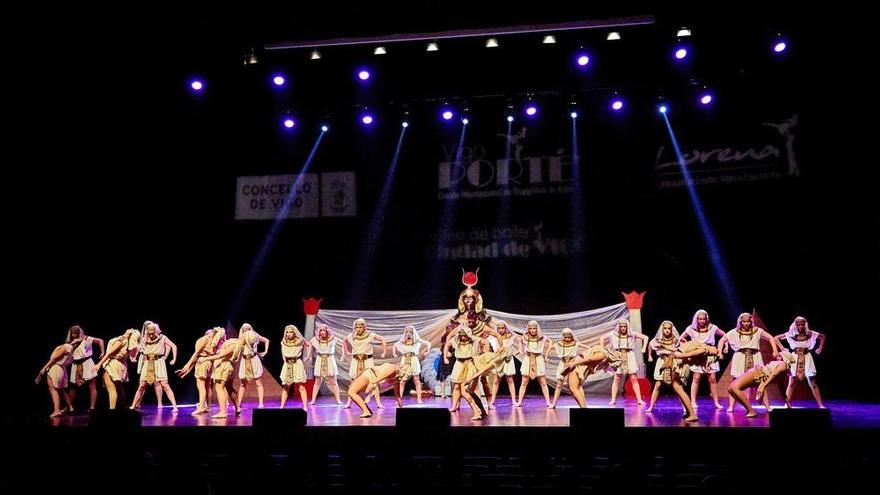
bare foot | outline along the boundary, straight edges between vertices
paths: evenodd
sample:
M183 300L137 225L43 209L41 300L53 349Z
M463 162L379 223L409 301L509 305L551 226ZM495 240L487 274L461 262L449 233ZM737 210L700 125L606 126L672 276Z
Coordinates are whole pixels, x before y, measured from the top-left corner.
M684 420L686 422L694 422L698 421L698 417L696 416L687 416L689 417L685 417Z
M745 417L748 418L753 418L757 417L757 413L754 411L750 411L752 412L747 413Z
M384 409L384 405L380 402L379 403L378 401L377 406L379 409Z
M645 410L646 413L651 413L653 412L653 408L650 408L650 407Z
M827 408L824 404L820 404L817 406L821 409L827 409Z
M718 410L723 410L724 408L725 407L721 404L717 402L715 404L715 408Z
M314 405L315 403L315 401L311 401L307 404L310 405Z
M612 406L614 406L616 403L616 401L614 400L610 400L608 404Z
M488 407L488 409L492 410L496 409L495 408L494 404L489 404Z
M48 417L52 418L60 416L65 413L64 412L63 410L57 410L59 411L55 411Z
M548 404L547 403L546 408L551 409L555 409L555 404Z
M176 413L178 412L178 408L179 407L176 406L172 407L171 411L172 413Z
M726 410L727 413L732 413L733 411L733 407L728 407Z
M639 400L638 403L639 406L643 406L646 405L646 402L642 401L644 400Z
M212 419L224 419L227 417L225 413L226 412L220 413L219 412L211 416Z
M352 404L348 403L343 406L344 409L348 409L352 406L350 405Z
M240 408L236 408L235 413L236 416L240 416L242 413L242 408L238 407Z

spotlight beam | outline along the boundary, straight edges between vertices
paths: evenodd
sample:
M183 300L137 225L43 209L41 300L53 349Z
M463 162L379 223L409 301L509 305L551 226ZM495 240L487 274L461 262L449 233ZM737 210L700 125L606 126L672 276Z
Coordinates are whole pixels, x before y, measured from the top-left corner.
M705 213L699 196L693 183L673 129L666 113L661 114L666 125L687 190L698 221L699 227L710 256L711 264L717 280L724 293L729 318L735 318L741 306L730 276L723 259L721 251L710 223Z
M253 260L247 275L233 300L225 321L232 321L236 319L246 296L260 272L265 261L273 246L282 224L286 218L291 204L293 204L297 193L313 161L325 133L321 132L315 142L305 162L301 171L297 176L291 190L274 220L262 243L259 252Z

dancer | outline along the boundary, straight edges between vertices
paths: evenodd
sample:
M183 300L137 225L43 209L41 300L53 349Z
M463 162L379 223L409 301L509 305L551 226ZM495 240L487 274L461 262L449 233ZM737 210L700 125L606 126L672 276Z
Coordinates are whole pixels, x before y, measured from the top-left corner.
M494 409L497 394L500 384L502 378L506 379L513 405L517 405L517 396L514 381L514 377L516 373L516 368L512 352L514 344L518 344L519 338L508 329L505 321L496 321L496 330L500 336L498 350L511 349L504 361L499 364L495 369L495 379L493 382L491 396L489 404L489 409Z
M411 375L416 387L417 402L422 405L422 386L420 378L421 369L420 360L422 354L426 355L430 351L431 343L421 338L413 326L406 326L400 338L392 347L392 355L395 359L399 350L401 355L400 366L407 365L411 367ZM405 381L400 382L400 396L404 394Z
M708 313L702 309L698 309L693 316L691 325L686 328L679 341L680 344L690 340L696 341L711 346L716 346L716 337L723 337L725 332L710 322ZM708 378L710 392L716 409L723 409L718 397L717 382L716 373L720 372L720 366L718 361L714 361L710 368L703 369L693 368L691 371L693 378L690 391L691 395L691 401L695 410L699 407L696 400L699 388L701 377L705 374Z
M646 405L641 397L641 393L638 381L638 366L635 354L635 339L641 339L642 343L639 352L644 353L649 340L646 335L630 330L630 325L628 319L620 319L616 329L603 336L600 340L600 346L605 347L605 338L610 341L611 349L620 355L619 366L615 367L609 405L615 405L621 376L628 375L639 406Z
M796 359L791 365L790 374L786 390L786 406L791 408L791 401L797 384L806 381L811 390L819 408L825 409L816 379L817 374L813 352L817 355L821 354L825 344L825 335L821 333L811 330L807 321L803 316L797 316L790 326L788 332L776 336L775 339L781 349L783 347L782 340L784 338Z
M226 333L224 328L218 326L206 331L204 335L197 340L194 353L185 365L174 373L179 377L185 376L194 367L199 402L192 415L207 413L210 409L210 400L212 385L210 376L212 371L213 362L204 358L215 354L226 340Z
M572 329L567 327L562 330L562 339L549 347L556 351L560 359L557 368L555 376L557 381L553 399L550 408L555 408L556 404L567 381L566 377L563 373L568 363L577 357L580 343L575 337Z
M162 390L167 395L172 405L172 413L178 412L175 396L168 383L166 360L170 351L172 358L168 364L175 365L177 353L177 347L170 339L163 335L158 324L150 322L146 326L145 332L139 344L138 372L140 376L140 382L130 409L140 409L141 403L145 389L148 384L153 386L157 400L157 408L162 408Z
M371 417L373 413L366 403L359 395L366 391L368 395L371 389L375 388L378 389L382 382L390 381L395 395L395 399L399 407L403 407L400 395L400 382L407 380L411 374L411 369L406 365L401 366L393 363L386 363L376 367L366 368L364 372L352 381L348 389L348 397L354 401L362 411L360 418L367 418Z
M306 350L306 361L310 361L313 351L315 354L315 358L313 374L314 374L314 383L313 387L312 398L308 405L314 405L316 401L323 380L327 381L328 385L335 397L337 405L342 405L337 380L336 345L338 340L330 329L326 324L320 324L317 329L317 335L310 340L310 345Z
M98 359L102 358L105 352L105 343L102 339L86 335L80 326L72 326L68 331L65 342L69 343L79 338L79 344L74 347L69 382L72 385L68 391L71 403L75 403L76 390L88 384L90 410L95 410L97 397L96 379L98 371L92 358L93 354L93 346L97 345L100 351Z
M735 379L747 373L755 367L763 367L764 363L760 351L760 339L766 339L770 341L773 351L773 358L778 357L778 348L776 340L768 333L762 329L752 325L752 316L748 313L742 313L738 318L736 327L727 333L719 342L719 346L725 355L731 347L734 352L731 364L731 376ZM735 396L730 396L727 412L733 412L735 400Z
M661 323L654 338L650 342L648 350L648 362L653 361L652 352L657 355L657 362L655 365L653 377L655 381L648 408L646 409L646 413L651 413L659 396L660 390L662 385L672 385L674 362L674 353L678 350L680 337L678 332L671 321L666 320Z
M373 354L373 345L379 342L382 346L382 358L384 358L387 352L387 342L383 337L368 330L367 323L363 318L357 318L353 324L353 330L343 341L344 354L352 359L349 369L349 376L352 381L359 376L366 370L374 367ZM375 387L370 390L374 394L377 403L377 407L383 408L378 387ZM344 408L350 408L352 400L350 396Z
M236 405L237 410L241 410L241 402L244 400L246 389L252 381L256 386L258 397L258 408L264 408L264 390L261 378L263 374L262 358L267 354L269 346L269 340L257 333L249 323L244 323L240 328L238 339L242 346L241 359L239 363L239 378L241 382L238 391L238 401ZM258 352L258 346L261 341L264 345L263 352Z
M280 408L283 409L287 400L291 386L298 388L301 400L302 410L307 410L307 393L305 385L306 379L305 369L302 358L303 349L311 347L309 342L304 339L298 328L294 325L287 325L284 331L284 335L281 344L282 355L284 362L280 376L282 389L281 396Z
M128 360L132 360L137 356L140 333L137 329L128 329L125 333L109 340L107 344L107 351L97 364L96 368L104 370L103 381L108 394L110 410L124 407L126 400L124 383L128 381Z

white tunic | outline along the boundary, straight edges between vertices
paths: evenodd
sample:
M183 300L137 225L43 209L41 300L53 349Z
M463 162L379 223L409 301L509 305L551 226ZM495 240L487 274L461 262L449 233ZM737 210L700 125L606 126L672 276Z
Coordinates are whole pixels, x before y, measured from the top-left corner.
M812 353L815 349L817 341L818 334L811 330L808 338L804 340L799 340L792 336L787 334L786 339L792 351L792 354L798 359L790 365L790 371L792 375L797 376L798 365L803 366L804 376L811 377L816 375L816 369L814 359ZM800 351L797 349L804 349Z
M522 360L520 371L523 377L528 377L532 378L536 377L545 376L545 360L543 354L545 338L532 337L527 333L522 336L524 347L525 355Z
M97 370L94 362L92 358L93 354L93 346L94 338L89 336L74 348L72 355L73 360L70 371L70 381L75 382L79 380L86 381L93 379L97 376Z
M516 368L512 352L495 370L495 373L499 376L514 376L516 373ZM500 349L510 349L516 340L511 333L506 333L501 340Z
M155 341L151 343L145 340L139 345L140 356L138 362L138 372L140 376L140 381L147 381L148 375L152 368L155 381L168 381L167 369L164 356L165 348L165 337L163 334Z
M624 374L636 374L639 370L635 352L635 343L636 337L629 331L626 335L621 335L618 330L613 330L607 336L610 346L613 351L617 352L621 360L619 366L614 367L614 373L619 375Z
M292 345L282 340L281 346L282 356L284 360L280 377L282 385L290 385L296 383L305 383L306 379L305 369L302 357L304 342L301 338L298 345Z
M337 366L335 356L337 339L334 337L326 341L319 340L318 337L313 337L310 341L313 351L316 355L313 373L316 378L328 378L337 376Z
M395 342L395 349L401 354L400 365L409 364L412 369L412 375L417 377L421 372L421 368L419 358L419 350L422 344L420 341L416 341L410 344L405 344L401 341Z
M257 352L257 348L260 338L259 334L253 330L249 330L242 333L239 338L243 341L239 366L239 379L243 379L250 380L260 378L263 373L263 369L260 357Z
M716 336L718 328L715 324L709 324L707 331L703 332L698 331L692 326L688 326L685 331L684 334L689 336L691 340L702 343L707 345L716 346ZM700 374L716 373L720 371L720 365L718 361L715 361L707 367L692 365L690 369L691 373L702 373Z
M760 346L761 334L757 328L752 334L742 334L735 329L725 334L731 349L734 352L731 363L731 375L736 378L746 373L751 369L757 367L763 367L764 363L760 351ZM748 366L749 362L749 354L751 357L751 366Z
M562 341L560 341L554 344L554 350L560 358L557 368L555 377L557 380L561 380L565 378L562 372L570 361L577 357L578 351L577 343L573 340L569 345Z
M351 346L352 358L349 369L349 377L352 379L356 378L364 371L374 367L373 354L373 342L375 337L374 333L365 331L363 335L359 336L353 333L348 336L347 338Z

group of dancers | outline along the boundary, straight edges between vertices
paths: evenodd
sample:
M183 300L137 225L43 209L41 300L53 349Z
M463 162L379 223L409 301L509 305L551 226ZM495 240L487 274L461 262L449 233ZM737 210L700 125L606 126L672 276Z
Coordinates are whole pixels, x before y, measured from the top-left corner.
M563 328L556 343L546 336L537 321L529 321L523 335L512 333L504 321L495 321L483 310L482 295L468 282L458 301L458 312L450 320L441 339L441 362L438 373L444 398L447 378L451 383L452 411L458 411L462 397L471 408L474 421L488 416L476 387L481 384L490 409L494 409L501 382L506 380L513 407L521 407L530 380L539 382L548 409L555 407L565 385L580 407L586 407L583 385L589 376L600 371L613 373L610 404L615 405L621 378L630 379L639 407L644 405L637 377L639 369L636 353L648 352L648 362L654 361L654 386L646 412L652 412L662 388L670 386L681 402L686 421L696 421L696 397L702 376L706 374L715 408L724 409L719 401L716 375L722 355L733 352L727 412L732 412L736 401L746 409L748 418L756 416L749 395L753 388L769 410L766 386L784 375L789 375L785 403L789 407L796 384L806 380L819 406L824 408L817 382L814 355L822 352L826 336L809 328L806 318L796 317L787 332L774 337L752 324L751 314L740 314L735 328L726 333L710 322L708 312L699 309L682 335L670 321L663 321L652 339L630 328L630 321L622 319L593 346L577 340L571 328ZM379 391L384 382L390 384L399 407L407 380L413 378L418 402L422 403L421 358L430 351L431 343L421 338L414 326L407 326L392 347L392 356L400 360L376 366L373 359L374 346L381 346L383 359L389 346L385 338L369 330L365 319L356 319L350 333L341 339L325 324L318 325L314 338L306 340L295 325L286 325L281 341L281 408L285 407L293 387L304 407L315 404L323 381L327 384L337 404L341 405L336 357L341 346L341 360L350 359L347 407L356 402L364 419L374 414L368 403L375 397L377 407L384 408ZM178 406L168 381L168 366L176 364L177 348L155 322L146 321L140 330L130 329L108 341L87 335L78 325L70 328L64 343L56 347L36 378L37 383L45 376L53 406L52 418L72 410L76 391L88 386L91 410L97 405L96 381L101 369L111 409L126 406L124 383L128 381L128 361L136 362L139 384L130 408L139 409L146 387L152 385L160 408L165 392L175 413ZM238 416L247 387L254 383L260 408L264 407L263 363L271 342L245 322L235 338L227 338L226 328L213 327L197 340L191 358L175 373L180 379L194 371L199 401L192 415L209 414L212 392L219 409L211 418L225 418L230 404ZM560 357L555 372L557 384L551 400L544 366L552 351ZM773 359L764 364L760 350L761 339L770 341ZM312 397L308 399L306 363L314 359ZM516 371L514 355L520 358L521 383L518 392L513 381ZM235 390L233 376L237 369L240 386ZM101 351L94 362L94 346ZM690 394L684 391L690 378ZM495 375L490 388L489 375Z

